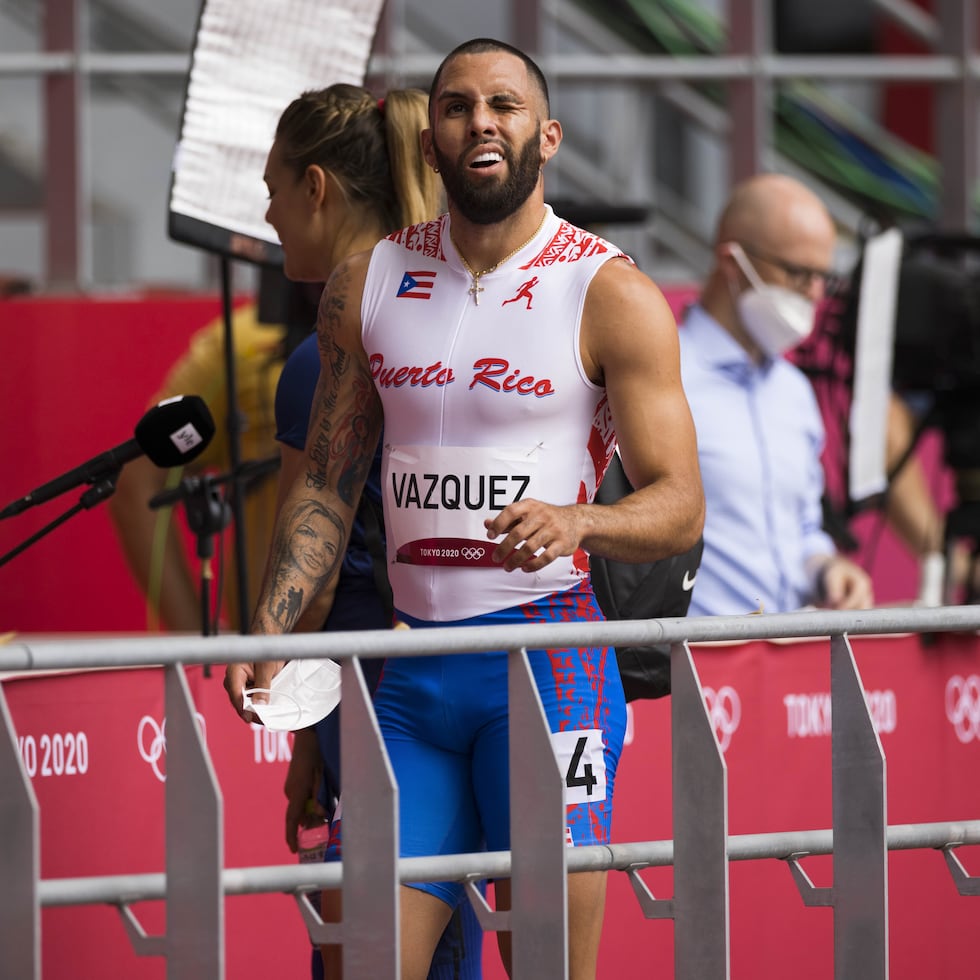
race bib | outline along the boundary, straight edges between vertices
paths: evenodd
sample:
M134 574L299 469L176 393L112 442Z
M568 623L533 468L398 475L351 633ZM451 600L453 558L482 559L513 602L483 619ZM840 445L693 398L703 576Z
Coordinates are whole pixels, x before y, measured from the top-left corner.
M538 453L487 447L398 446L391 449L385 459L385 505L394 545L396 561L416 565L480 567L497 567L490 557L496 545L487 538L484 520L498 513L510 504L529 497L541 497L535 489Z
M552 733L551 739L560 770L564 775L564 797L566 805L601 802L605 800L607 792L603 734L601 730L575 730Z

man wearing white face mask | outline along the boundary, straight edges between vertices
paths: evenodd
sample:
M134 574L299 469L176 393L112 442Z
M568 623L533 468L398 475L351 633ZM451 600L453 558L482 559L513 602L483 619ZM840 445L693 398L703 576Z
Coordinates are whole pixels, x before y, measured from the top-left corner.
M870 578L860 567L837 553L830 537L821 530L823 475L820 458L825 432L808 378L781 356L812 332L815 305L823 296L833 256L835 228L825 206L807 187L786 176L764 173L737 186L719 219L714 264L697 303L687 311L680 331L682 378L697 428L699 456L706 502L703 555L688 615L736 615L761 610L767 613L790 611L812 603L835 608L865 608L874 602Z

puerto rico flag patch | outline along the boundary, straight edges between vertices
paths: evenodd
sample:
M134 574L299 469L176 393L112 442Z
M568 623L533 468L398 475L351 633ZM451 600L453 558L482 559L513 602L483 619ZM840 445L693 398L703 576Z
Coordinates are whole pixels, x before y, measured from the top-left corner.
M436 275L435 271L406 271L399 285L396 298L408 298L429 300Z

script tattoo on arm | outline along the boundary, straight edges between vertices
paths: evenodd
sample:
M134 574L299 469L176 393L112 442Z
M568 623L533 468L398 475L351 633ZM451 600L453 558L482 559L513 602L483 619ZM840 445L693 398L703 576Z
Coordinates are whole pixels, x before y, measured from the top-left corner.
M331 457L340 463L337 490L342 499L352 507L357 506L357 496L367 477L376 448L376 438L371 440L372 429L370 412L376 395L372 379L360 370L351 373L350 381L353 397L353 404L330 446Z
M320 490L332 481L341 500L355 510L359 493L369 471L376 448L375 426L380 410L374 385L364 360L352 356L339 340L341 319L350 302L350 276L346 266L340 266L321 298L317 325L321 367L309 433L310 447L306 484L309 489Z
M315 393L308 437L309 466L306 477L306 486L311 489L320 490L326 485L330 462L329 446L333 415L337 406L343 377L348 367L349 357L336 340L342 315L347 305L350 282L346 267L342 266L332 276L320 299L317 322L317 332L321 363L320 375Z

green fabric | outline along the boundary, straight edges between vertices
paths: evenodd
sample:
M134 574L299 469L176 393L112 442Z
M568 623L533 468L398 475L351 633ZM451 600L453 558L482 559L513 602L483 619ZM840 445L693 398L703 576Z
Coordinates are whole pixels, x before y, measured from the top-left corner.
M773 83L774 103L774 141L779 152L883 223L937 220L939 208L940 167L934 158L912 147L855 110L852 105L825 92L819 85L803 80L777 80ZM639 52L683 56L725 52L727 44L724 24L709 12L685 0L574 0L577 4ZM725 86L717 82L691 83L703 96L723 105ZM980 191L974 205L980 207Z

